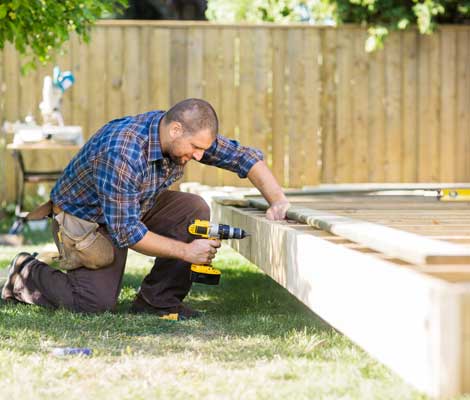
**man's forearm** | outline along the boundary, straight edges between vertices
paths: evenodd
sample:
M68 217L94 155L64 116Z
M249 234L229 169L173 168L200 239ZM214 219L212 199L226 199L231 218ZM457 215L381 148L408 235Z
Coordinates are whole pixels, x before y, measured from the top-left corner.
M149 256L169 258L174 258L185 259L186 251L185 247L186 243L182 242L148 231L141 240L132 246L130 248L138 252Z
M282 189L278 183L276 179L264 161L258 161L250 170L248 174L248 178L253 184L261 193L263 196L271 205L277 202L286 201L287 203L287 199Z
M267 200L270 205L266 213L266 218L272 220L281 220L285 218L287 211L290 205L281 187L267 166L264 161L259 161L249 170L248 177L255 187L259 189L264 198Z

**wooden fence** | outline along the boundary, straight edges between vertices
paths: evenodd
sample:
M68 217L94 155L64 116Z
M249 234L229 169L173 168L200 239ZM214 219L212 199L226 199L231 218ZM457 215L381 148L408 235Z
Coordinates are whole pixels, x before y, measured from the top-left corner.
M224 25L204 23L166 22L102 21L93 29L91 45L84 45L74 37L65 47L65 54L58 56L56 62L63 70L72 69L77 82L63 97L63 111L66 123L82 125L87 138L111 118L157 109L165 109L185 97L203 97L214 105L221 121L221 133L262 149L277 178L286 186L295 187L320 183L349 182L411 182L468 181L470 177L470 26L442 26L435 35L420 35L414 30L393 34L387 40L384 51L368 54L364 53L365 29L353 26L337 28L302 25ZM0 56L1 108L3 120L15 121L32 111L39 120L37 107L40 100L43 76L52 71L52 66L42 67L27 76L20 75L18 54L8 45ZM197 180L210 185L247 185L232 174L191 163L184 180ZM4 191L10 199L13 195L13 174L7 172L12 165L6 154L3 158ZM58 161L55 154L47 162ZM32 156L32 163L40 162Z

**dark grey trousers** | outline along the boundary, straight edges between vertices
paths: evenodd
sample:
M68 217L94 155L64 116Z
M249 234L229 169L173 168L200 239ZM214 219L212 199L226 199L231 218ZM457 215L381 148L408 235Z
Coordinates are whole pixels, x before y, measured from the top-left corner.
M53 308L61 307L77 312L100 312L114 309L122 286L122 279L126 262L128 249L114 247L115 256L112 264L98 270L93 270L82 267L68 272L57 270L38 260L31 260L24 267L15 283L14 296L18 301ZM188 233L187 228L193 219L210 219L209 208L203 199L197 195L167 190L158 195L155 206L143 216L142 221L151 232L188 243L195 238ZM175 259L156 258L151 272L143 279L139 293L148 303L158 308L167 308L179 305L191 288L189 263ZM53 235L57 245L57 223L53 221Z

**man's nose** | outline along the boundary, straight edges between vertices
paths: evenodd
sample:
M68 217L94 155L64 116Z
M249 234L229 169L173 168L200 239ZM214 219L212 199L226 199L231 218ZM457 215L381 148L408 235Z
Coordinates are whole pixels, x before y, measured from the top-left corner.
M198 151L194 151L193 156L194 159L198 161L200 161L204 154L204 151L202 150L196 150Z

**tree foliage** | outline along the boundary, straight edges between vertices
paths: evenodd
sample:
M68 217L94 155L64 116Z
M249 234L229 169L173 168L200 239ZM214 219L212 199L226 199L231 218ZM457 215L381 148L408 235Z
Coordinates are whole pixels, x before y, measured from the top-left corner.
M405 29L410 26L417 26L421 33L431 33L438 23L470 23L470 0L208 0L208 8L206 14L209 20L228 22L248 21L253 22L279 22L302 21L312 23L356 23L368 26L369 37L366 43L366 50L371 51L381 47L384 39L391 30L398 30Z
M12 43L21 54L31 56L32 60L37 59L43 63L49 61L53 50L59 49L69 38L70 33L74 31L86 41L89 41L89 28L103 13L110 12L117 7L126 5L127 0L0 0L0 49L4 48L6 42ZM28 64L32 65L32 61Z

